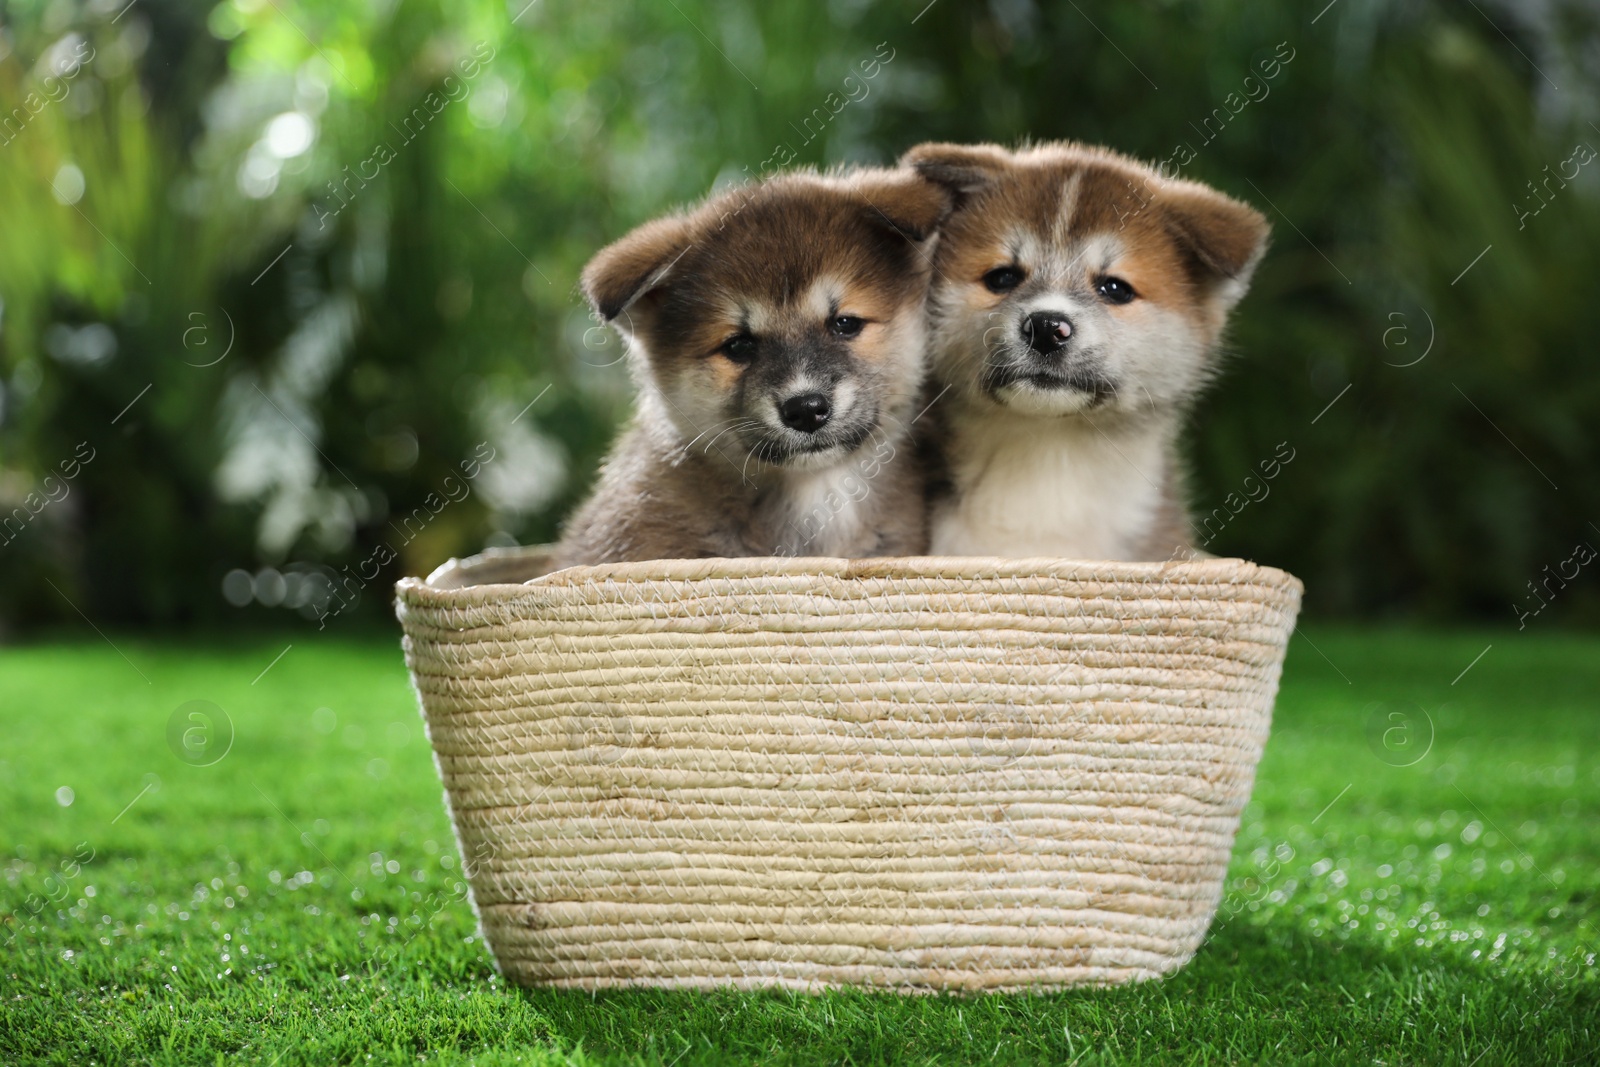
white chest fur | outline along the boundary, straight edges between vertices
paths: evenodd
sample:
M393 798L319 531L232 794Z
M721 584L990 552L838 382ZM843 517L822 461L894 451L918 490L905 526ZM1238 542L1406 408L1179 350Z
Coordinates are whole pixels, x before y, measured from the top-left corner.
M932 516L932 554L956 556L979 555L1012 558L1043 556L1082 559L1136 559L1159 516L1169 481L1167 435L1159 426L1144 425L1134 429L1095 425L1083 417L1043 418L987 415L971 421L955 417L946 446L955 493Z
M869 481L853 462L837 467L815 471L793 471L785 473L780 498L775 502L777 530L775 551L781 555L806 556L856 556L868 551L872 532L865 521L865 502L872 490Z

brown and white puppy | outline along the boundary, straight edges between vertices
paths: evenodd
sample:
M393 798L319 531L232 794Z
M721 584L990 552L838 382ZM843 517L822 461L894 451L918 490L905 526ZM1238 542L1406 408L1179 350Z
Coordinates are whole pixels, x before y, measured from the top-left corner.
M1175 447L1185 413L1211 374L1227 314L1243 295L1267 244L1268 226L1261 213L1202 184L1162 177L1154 169L1105 149L1051 142L1013 152L996 146L919 145L901 162L955 192L959 199L940 236L930 297L931 396L947 390L928 419L944 466L932 492L931 551L934 555L1043 556L1089 559L1160 560L1193 554Z
M597 315L624 335L639 395L636 415L604 464L597 489L570 520L556 553L558 565L653 559L765 555L862 556L918 554L927 546L921 475L907 437L926 364L925 303L935 231L953 199L945 188L906 170L867 169L830 174L790 173L714 196L694 210L649 222L600 252L583 271L582 286Z

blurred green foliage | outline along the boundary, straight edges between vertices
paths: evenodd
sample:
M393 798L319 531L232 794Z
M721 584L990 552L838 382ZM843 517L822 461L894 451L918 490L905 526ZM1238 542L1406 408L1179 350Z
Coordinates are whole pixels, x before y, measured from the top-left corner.
M593 328L574 285L587 256L634 224L792 155L798 164L889 161L918 140L1082 139L1162 161L1264 208L1276 243L1235 320L1225 372L1198 412L1192 437L1193 498L1217 551L1286 566L1306 579L1313 613L1483 615L1538 624L1600 617L1600 582L1590 575L1550 582L1581 541L1600 546L1596 254L1600 241L1600 161L1574 165L1576 144L1596 145L1597 19L1592 5L1341 1L1321 12L1245 0L1155 0L1106 6L1037 0L767 3L751 0L467 3L234 0L218 5L54 1L6 6L0 57L0 520L0 620L12 627L54 619L197 624L386 613L389 581L490 544L548 538L587 485L631 394L616 342ZM1295 458L1268 483L1258 473L1286 441ZM492 453L474 480L462 466Z

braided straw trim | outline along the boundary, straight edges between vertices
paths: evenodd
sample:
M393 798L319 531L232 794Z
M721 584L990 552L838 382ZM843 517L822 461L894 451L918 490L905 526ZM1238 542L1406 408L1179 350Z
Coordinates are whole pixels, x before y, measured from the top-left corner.
M397 586L405 652L440 771L483 933L504 975L520 983L583 987L886 987L912 991L1048 989L1139 980L1172 972L1192 956L1216 910L1241 810L1251 790L1302 588L1291 575L1238 560L1142 563L972 559L713 559L581 567L550 573L543 549L496 550Z

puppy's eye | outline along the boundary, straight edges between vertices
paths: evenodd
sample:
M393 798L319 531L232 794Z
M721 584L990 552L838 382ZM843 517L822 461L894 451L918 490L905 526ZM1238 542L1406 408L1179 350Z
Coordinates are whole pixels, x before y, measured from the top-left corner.
M839 315L829 320L828 325L830 332L839 337L847 339L857 337L862 331L866 323L864 319L855 316Z
M739 334L725 341L718 351L732 362L742 365L750 363L756 356L759 348L758 341L754 336L747 334Z
M1024 271L1015 267L1007 266L994 269L985 274L982 280L985 285L991 292L1000 293L1008 292L1016 288L1025 278Z
M1108 276L1100 279L1096 286L1096 291L1099 296L1108 303L1118 305L1126 304L1135 299L1138 295L1130 284L1123 279L1112 276Z

